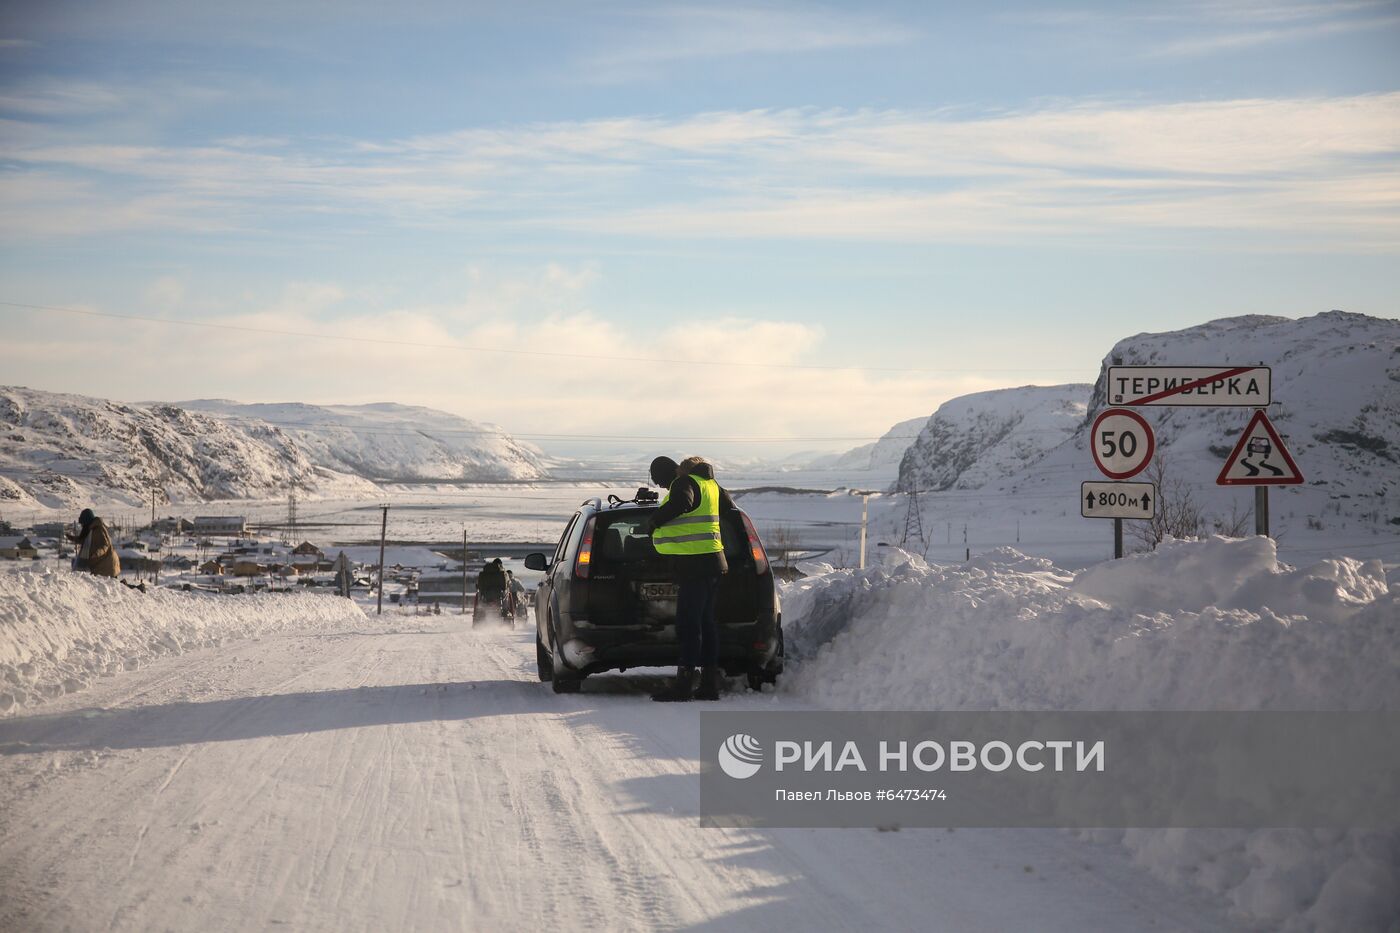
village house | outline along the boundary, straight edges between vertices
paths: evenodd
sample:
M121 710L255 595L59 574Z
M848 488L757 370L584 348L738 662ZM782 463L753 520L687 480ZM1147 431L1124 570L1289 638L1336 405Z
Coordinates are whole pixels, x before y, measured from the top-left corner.
M247 530L247 521L245 516L196 516L193 523L192 533L197 536L220 535L243 536Z
M37 548L28 536L6 536L0 538L0 559L19 560L31 560L37 558L38 554Z

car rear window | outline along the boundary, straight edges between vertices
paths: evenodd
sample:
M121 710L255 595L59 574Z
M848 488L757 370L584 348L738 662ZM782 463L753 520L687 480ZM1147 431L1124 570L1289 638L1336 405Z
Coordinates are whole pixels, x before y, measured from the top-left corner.
M661 560L651 543L650 534L640 530L643 520L653 513L654 509L630 509L613 513L603 512L598 515L595 533L594 560L610 564L633 564ZM732 568L752 563L745 529L737 514L722 519L722 538L727 561Z

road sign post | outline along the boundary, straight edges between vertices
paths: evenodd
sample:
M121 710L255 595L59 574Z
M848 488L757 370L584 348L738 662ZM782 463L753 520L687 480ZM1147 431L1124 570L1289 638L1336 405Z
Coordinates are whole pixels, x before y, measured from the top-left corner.
M1276 485L1297 485L1305 482L1301 471L1263 409L1259 409L1254 414L1224 464L1216 482L1224 486L1255 486L1255 531L1257 535L1270 536L1268 487Z
M1123 522L1125 518L1130 519L1149 520L1155 516L1157 493L1154 483L1084 481L1081 485L1080 500L1081 516L1088 518L1111 518L1114 523L1114 559L1123 557Z
M1127 480L1145 469L1155 452L1155 436L1149 423L1135 412L1125 409L1108 409L1097 417L1091 429L1090 444L1095 463L1104 474L1115 480ZM1081 516L1095 518L1112 518L1114 522L1114 556L1116 560L1123 556L1123 518L1153 518L1156 501L1156 490L1151 483L1101 482L1086 482L1081 484Z

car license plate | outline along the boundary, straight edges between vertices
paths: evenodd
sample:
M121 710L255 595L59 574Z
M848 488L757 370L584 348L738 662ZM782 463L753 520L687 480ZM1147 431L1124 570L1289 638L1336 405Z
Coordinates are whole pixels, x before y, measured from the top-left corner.
M676 584L666 583L645 583L641 585L642 598L648 600L654 600L675 599L678 594L678 588Z

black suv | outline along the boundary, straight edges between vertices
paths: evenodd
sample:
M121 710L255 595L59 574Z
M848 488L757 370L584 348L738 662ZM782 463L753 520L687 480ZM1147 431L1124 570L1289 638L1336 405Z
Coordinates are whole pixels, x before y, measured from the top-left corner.
M541 553L527 555L525 567L547 572L535 595L539 679L551 682L556 693L576 692L587 674L631 667L676 665L678 655L675 621L677 587L670 574L667 559L655 552L650 536L639 530L643 520L657 510L655 499L626 502L610 495L608 505L596 498L584 502L567 525L552 557ZM729 676L746 675L752 690L776 681L783 668L783 644L779 602L766 553L749 517L739 511L722 517L722 535L729 572L723 576L716 602L722 666Z

